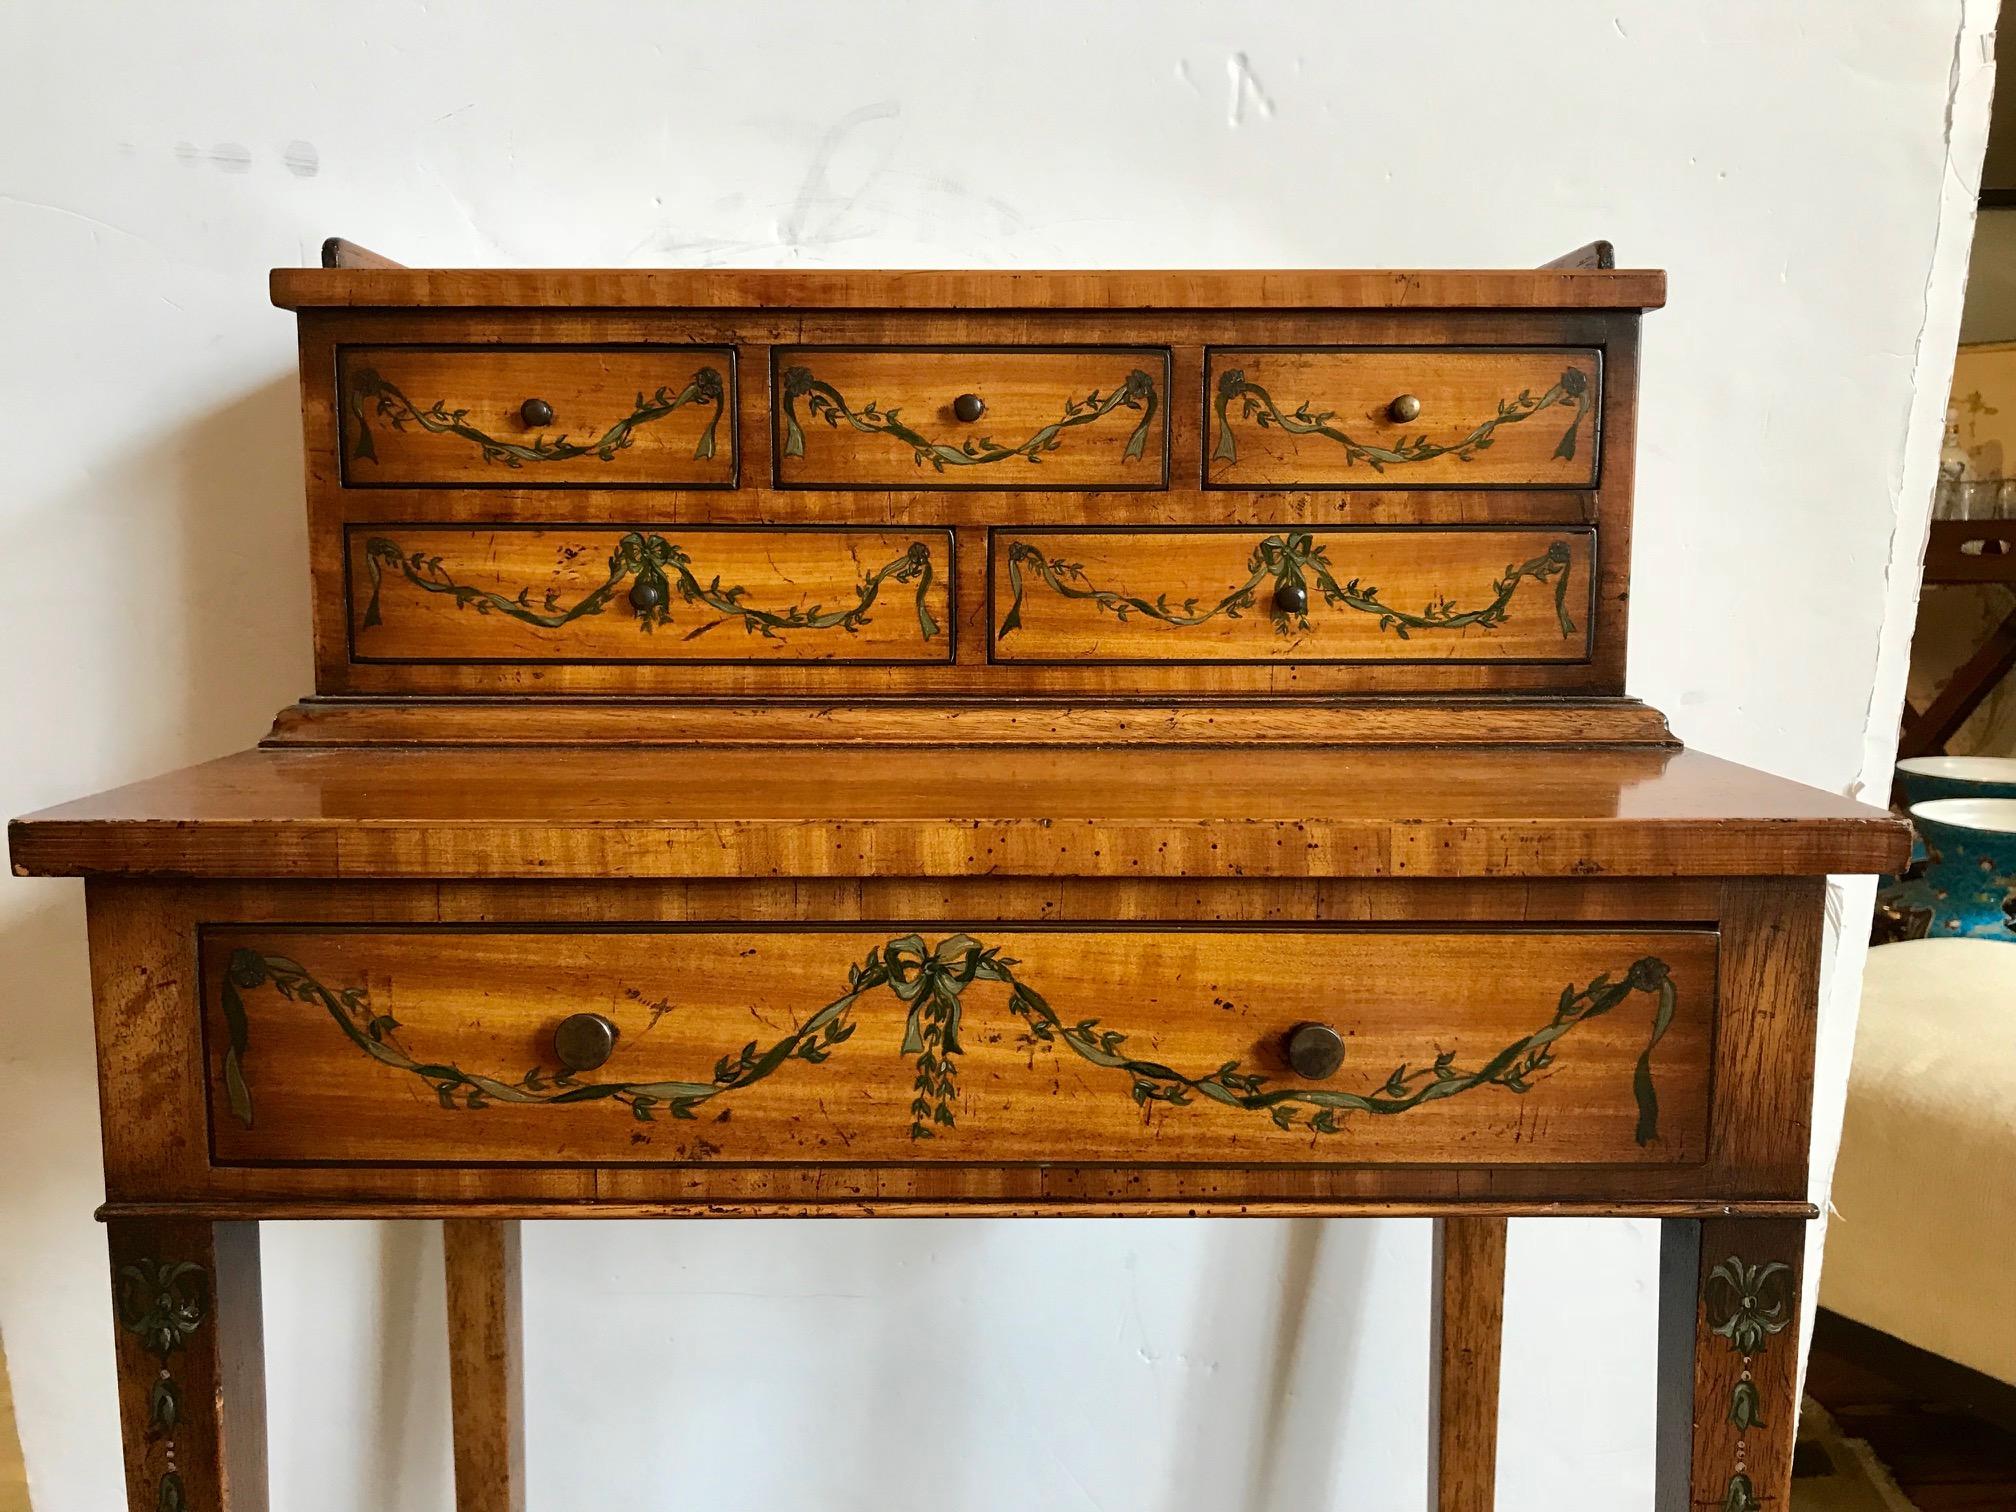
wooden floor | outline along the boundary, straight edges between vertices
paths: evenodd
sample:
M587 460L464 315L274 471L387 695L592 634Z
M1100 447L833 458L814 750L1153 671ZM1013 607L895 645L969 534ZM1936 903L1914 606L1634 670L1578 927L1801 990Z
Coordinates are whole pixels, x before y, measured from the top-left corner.
M1809 1367L1806 1392L1833 1416L1845 1436L1866 1440L1920 1512L2012 1512L2016 1507L2016 1436L1939 1402L1925 1400L1922 1390L1902 1385L1880 1368L1821 1343L1815 1345Z

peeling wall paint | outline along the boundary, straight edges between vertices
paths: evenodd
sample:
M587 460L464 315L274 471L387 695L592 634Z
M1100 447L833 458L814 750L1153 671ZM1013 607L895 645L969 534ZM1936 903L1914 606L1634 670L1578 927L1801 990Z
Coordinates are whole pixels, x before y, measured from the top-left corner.
M1672 275L1672 305L1646 323L1638 548L1631 683L1699 746L1843 792L1880 784L1894 733L1985 115L1993 7L1984 0L1562 4L1533 7L1158 3L727 5L358 0L338 10L202 0L168 10L81 1L21 11L0 62L0 241L7 267L0 411L34 420L0 487L11 634L0 646L0 700L34 721L0 756L0 808L14 813L245 744L310 678L291 321L264 305L264 274L337 232L413 263L994 266L1491 266L1532 264L1600 235ZM1418 1505L1425 1471L1427 1235L1421 1224L787 1224L540 1227L529 1236L534 1504L810 1505L900 1512ZM82 925L74 883L0 887L1 1150L35 1152L0 1164L0 1313L40 1512L100 1512L118 1499ZM446 1504L439 1249L431 1229L277 1227L267 1243L276 1507L417 1512ZM1649 1485L1654 1232L1640 1223L1514 1226L1501 1507L1643 1506ZM1845 885L1824 1015L1819 1157L1830 1163L1868 884Z

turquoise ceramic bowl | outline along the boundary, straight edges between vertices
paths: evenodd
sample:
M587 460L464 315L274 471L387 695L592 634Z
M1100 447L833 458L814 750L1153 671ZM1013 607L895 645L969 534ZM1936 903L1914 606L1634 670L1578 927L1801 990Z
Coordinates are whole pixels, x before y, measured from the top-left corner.
M1941 798L1913 805L1909 813L1928 853L1922 875L1888 885L1879 892L1877 930L1880 941L1916 938L1980 938L2016 943L2016 798Z
M2016 757L1956 756L1928 756L1899 761L1895 769L1907 808L1923 802L1957 798L2016 799Z

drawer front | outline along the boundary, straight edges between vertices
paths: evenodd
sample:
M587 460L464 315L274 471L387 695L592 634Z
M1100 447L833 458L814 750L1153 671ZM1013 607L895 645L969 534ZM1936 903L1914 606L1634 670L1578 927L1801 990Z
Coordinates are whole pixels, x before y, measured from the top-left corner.
M1601 354L1595 349L1550 348L1501 349L1393 348L1385 349L1212 349L1207 360L1208 428L1207 487L1317 486L1374 488L1511 486L1588 487L1598 479Z
M352 659L359 662L949 662L953 656L949 599L952 541L950 531L767 527L430 525L354 525L345 529Z
M1590 656L1595 534L1590 529L1277 529L1238 527L1177 530L998 529L990 537L991 654L996 662L1579 662Z
M734 355L730 349L683 346L582 348L550 347L345 347L337 355L343 482L350 487L445 485L459 487L634 486L733 487L736 481Z
M1301 1164L1695 1164L1704 1158L1717 947L1714 933L1694 930L1387 931L977 926L870 930L847 928L596 929L211 927L202 934L210 1124L218 1162L1065 1162ZM601 1064L564 1071L556 1045L602 1050Z
M1167 486L1167 406L1169 355L1164 349L1034 350L964 349L858 349L784 348L775 355L777 481L784 486L848 487L1068 489L1159 489Z

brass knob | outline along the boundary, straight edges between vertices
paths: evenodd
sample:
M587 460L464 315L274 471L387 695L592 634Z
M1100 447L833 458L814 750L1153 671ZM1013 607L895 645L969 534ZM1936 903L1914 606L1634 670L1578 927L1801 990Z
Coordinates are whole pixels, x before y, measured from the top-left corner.
M1401 394L1392 400L1387 408L1388 418L1399 423L1408 423L1418 418L1422 410L1422 402L1417 396L1410 394Z
M1306 614L1309 604L1307 587L1299 583L1282 583L1276 587L1273 596L1274 607L1281 613L1295 615Z
M1285 1046L1288 1062L1296 1073L1305 1079L1318 1080L1332 1076L1341 1066L1345 1056L1345 1045L1342 1037L1333 1027L1306 1021L1292 1029L1286 1037Z
M537 398L529 398L522 403L519 413L523 424L530 428L539 428L548 426L553 422L554 416L553 408L547 401Z
M985 402L976 394L966 393L955 397L952 406L953 415L961 422L971 423L980 419L986 410Z
M649 610L662 605L666 600L666 589L661 579L640 579L633 584L628 596L633 607L639 610Z
M553 1037L554 1051L562 1066L572 1072L594 1071L606 1063L613 1053L618 1036L618 1028L608 1019L595 1013L578 1013L565 1018L556 1028Z

